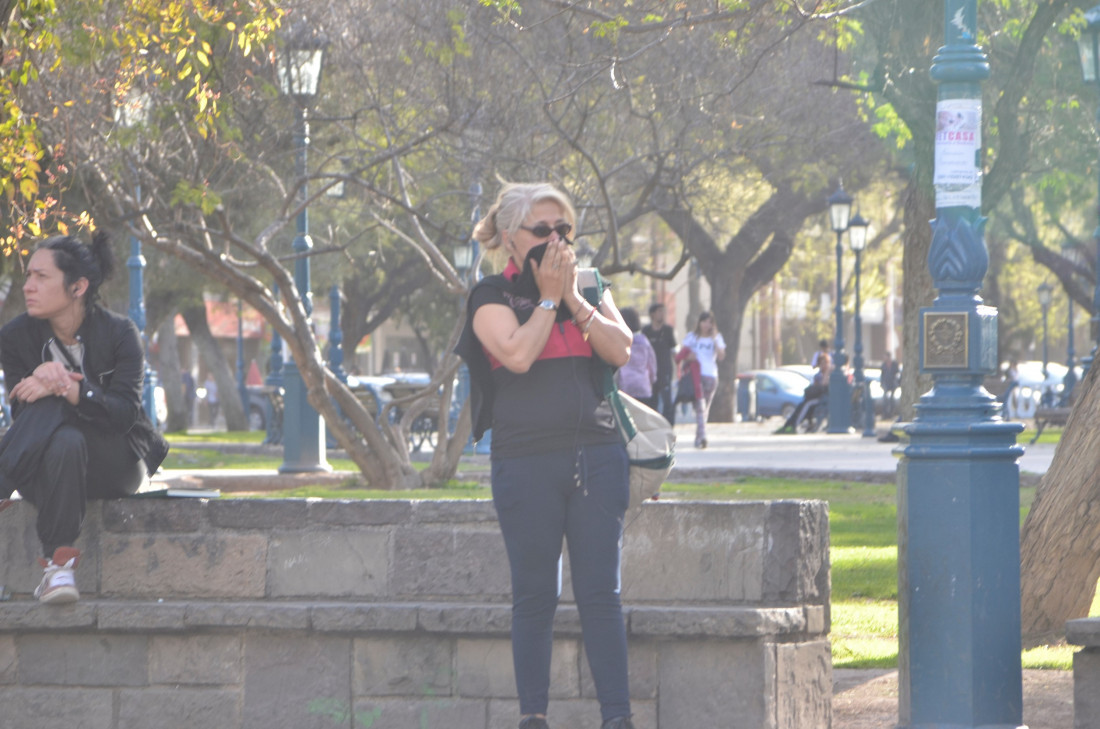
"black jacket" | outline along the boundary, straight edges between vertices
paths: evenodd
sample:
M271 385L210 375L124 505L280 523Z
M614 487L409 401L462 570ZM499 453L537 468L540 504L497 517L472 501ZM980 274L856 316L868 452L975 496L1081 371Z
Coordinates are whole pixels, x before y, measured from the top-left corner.
M167 442L153 427L142 406L145 362L140 334L131 320L95 304L76 333L84 348L83 361L79 363L84 377L80 382L80 396L76 406L65 404L79 419L92 425L126 435L131 448L145 463L150 475L156 471L168 451ZM0 329L0 359L8 392L43 362L52 359L48 345L54 336L48 321L33 318L24 313ZM18 419L22 404L15 400L11 403L13 418Z

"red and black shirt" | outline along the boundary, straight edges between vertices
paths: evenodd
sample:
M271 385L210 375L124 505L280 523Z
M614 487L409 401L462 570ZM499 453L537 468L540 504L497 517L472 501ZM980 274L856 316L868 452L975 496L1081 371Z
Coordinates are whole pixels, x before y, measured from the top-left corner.
M456 350L471 368L472 402L474 409L475 438L480 438L479 425L489 426L487 415L491 414L493 458L522 456L573 448L580 445L617 443L619 439L610 407L601 394L595 365L599 365L591 347L571 320L555 322L544 350L526 373L513 373L488 353L472 333L472 319L478 308L487 304L501 304L511 308L522 326L533 314L538 301L515 292L514 282L520 270L510 261L502 275L486 277L470 293L466 331ZM475 393L479 385L490 388L488 392Z

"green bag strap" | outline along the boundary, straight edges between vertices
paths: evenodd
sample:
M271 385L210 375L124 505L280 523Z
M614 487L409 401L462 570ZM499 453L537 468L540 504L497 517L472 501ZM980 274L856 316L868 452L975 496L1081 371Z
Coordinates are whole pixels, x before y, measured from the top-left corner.
M602 393L612 407L616 421L622 429L627 443L637 435L637 429L632 417L623 404L619 396L619 391L614 379L614 369L601 358L597 358L600 364L598 375ZM593 277L593 284L582 287L582 293L589 304L598 309L605 288L604 281L596 268L582 270L586 273L590 271Z

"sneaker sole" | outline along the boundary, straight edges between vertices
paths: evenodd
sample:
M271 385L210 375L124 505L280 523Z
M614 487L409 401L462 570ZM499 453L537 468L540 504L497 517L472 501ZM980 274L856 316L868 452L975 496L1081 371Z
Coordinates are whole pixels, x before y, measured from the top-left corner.
M54 605L67 604L76 602L79 598L79 591L73 586L62 586L42 594L38 599L40 603Z

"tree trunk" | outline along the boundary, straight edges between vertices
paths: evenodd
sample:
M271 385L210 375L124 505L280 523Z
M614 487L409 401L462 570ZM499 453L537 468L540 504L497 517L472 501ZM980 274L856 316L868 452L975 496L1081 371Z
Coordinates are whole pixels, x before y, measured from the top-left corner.
M165 429L170 432L181 432L186 430L190 423L190 414L184 397L182 385L182 372L175 328L174 317L166 317L158 330L159 354L158 361L161 383L164 389L168 413L168 417Z
M234 431L248 430L248 422L241 401L235 376L219 345L211 333L207 319L205 305L200 304L182 308L181 314L199 351L200 357L214 377L217 384L222 413L225 417L227 430Z
M1098 368L1094 366L1077 386L1077 400L1057 448L1051 467L1041 481L1035 500L1023 526L1021 542L1022 629L1025 647L1045 643L1063 634L1066 621L1088 616L1100 573L1100 561L1096 558L1100 545L1100 446L1100 430L1094 426L1100 419L1100 390L1096 385Z
M933 386L929 375L920 376L919 316L921 307L930 306L934 298L934 290L927 260L931 239L931 228L929 221L935 217L935 202L933 197L923 189L916 178L911 178L905 192L904 217L905 228L903 252L903 327L901 360L902 364L901 381L900 416L902 421L911 421L915 414L914 406L921 396Z

